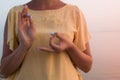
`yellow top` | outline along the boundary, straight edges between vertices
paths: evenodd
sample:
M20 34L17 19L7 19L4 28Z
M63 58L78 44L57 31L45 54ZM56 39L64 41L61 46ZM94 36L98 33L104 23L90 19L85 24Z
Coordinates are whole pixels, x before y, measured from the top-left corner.
M72 41L73 41L78 48L82 51L83 51L86 49L85 45L86 43L89 39L89 35L84 17L81 11L75 6L68 4L63 7L55 10L48 10L38 11L29 9L29 14L31 15L34 22L34 26L36 31L35 34L35 38L32 46L27 52L23 62L21 65L21 66L13 75L9 76L8 80L82 80L82 78L76 67L74 65L70 58L66 52L62 52L58 54L56 53L52 53L40 51L39 52L36 48L40 46L48 46L49 42L50 34L52 32L57 32L63 34L63 36L67 37ZM17 24L18 18L18 12L21 11L22 11L23 7L21 4L20 6L16 6L11 9L8 14L8 38L7 42L11 50L15 50L18 46L19 45L18 32L18 28Z

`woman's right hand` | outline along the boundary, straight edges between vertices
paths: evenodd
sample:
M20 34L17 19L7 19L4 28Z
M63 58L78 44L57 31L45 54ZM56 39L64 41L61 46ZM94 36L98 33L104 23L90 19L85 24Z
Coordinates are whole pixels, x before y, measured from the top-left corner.
M35 28L34 30L33 22L30 15L28 15L28 7L29 6L25 5L22 11L23 12L19 12L18 17L18 34L20 41L20 45L21 45L27 49L30 48L33 42L34 38Z

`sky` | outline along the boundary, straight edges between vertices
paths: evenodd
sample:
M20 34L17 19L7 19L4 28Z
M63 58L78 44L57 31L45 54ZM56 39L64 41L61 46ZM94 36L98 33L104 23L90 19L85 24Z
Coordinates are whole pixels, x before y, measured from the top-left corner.
M93 65L93 67L90 73L86 74L82 73L84 75L84 79L87 80L119 80L120 78L120 63L119 65L120 56L119 52L120 52L120 31L120 0L62 0L65 2L69 4L77 5L84 14L85 17L87 22L89 31L90 31L92 37L90 42L91 46L91 49L94 60ZM0 40L0 58L2 54L3 37L4 25L8 11L9 11L9 9L16 5L19 5L27 2L31 0L3 0L0 4Z

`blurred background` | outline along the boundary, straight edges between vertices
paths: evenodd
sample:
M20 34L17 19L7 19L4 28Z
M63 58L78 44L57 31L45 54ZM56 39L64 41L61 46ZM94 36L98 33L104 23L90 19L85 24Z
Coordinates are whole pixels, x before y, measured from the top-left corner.
M120 0L62 0L65 2L71 4L77 5L82 11L83 12L87 22L88 26L88 28L92 37L90 41L91 46L91 50L93 58L93 65L91 71L88 73L83 73L81 70L80 73L82 74L83 78L83 80L120 80L120 42ZM30 1L31 0L4 0L0 2L0 57L1 59L2 52L3 40L3 36L4 26L8 11L9 11L9 9L16 5L18 5L26 3ZM2 78L1 80L3 80Z

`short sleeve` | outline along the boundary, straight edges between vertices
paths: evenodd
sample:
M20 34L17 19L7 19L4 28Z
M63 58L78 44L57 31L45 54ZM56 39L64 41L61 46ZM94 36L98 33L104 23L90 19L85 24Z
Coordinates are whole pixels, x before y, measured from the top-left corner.
M9 49L13 50L12 51L16 49L18 46L18 41L17 34L17 30L16 25L17 27L16 19L17 21L16 13L14 9L14 7L11 9L10 10L8 14L8 30L7 43L9 47Z
M75 33L74 44L82 51L84 51L86 48L86 44L89 40L90 39L90 35L88 31L87 24L85 18L83 14L79 9L79 8L76 7L75 9L76 11L76 25L77 31Z

